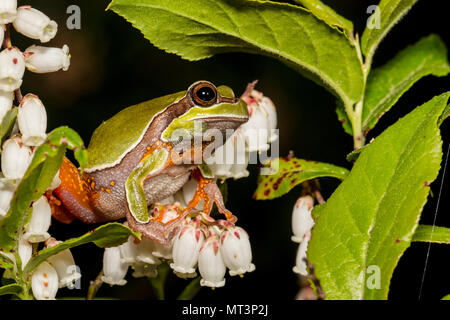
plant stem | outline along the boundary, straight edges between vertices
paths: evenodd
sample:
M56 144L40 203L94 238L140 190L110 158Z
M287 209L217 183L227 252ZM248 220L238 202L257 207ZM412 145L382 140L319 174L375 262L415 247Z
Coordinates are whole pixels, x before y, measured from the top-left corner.
M199 292L201 288L200 283L201 277L196 277L198 278L193 279L185 288L182 292L177 298L177 300L190 300Z
M158 300L164 300L165 298L165 291L164 293L165 282L169 271L169 267L167 263L164 263L158 266L158 275L156 278L152 278L151 277L150 282L153 288L155 295Z
M86 300L93 300L96 294L100 288L103 283L102 277L103 275L103 269L98 275L94 281L91 281L88 291L87 297Z

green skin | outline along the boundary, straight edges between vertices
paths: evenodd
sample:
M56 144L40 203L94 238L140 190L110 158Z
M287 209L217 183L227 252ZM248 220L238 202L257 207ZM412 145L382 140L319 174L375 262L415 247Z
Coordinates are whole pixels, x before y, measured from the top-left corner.
M144 236L151 238L161 243L170 243L174 236L178 232L183 216L168 223L155 222L147 211L149 206L174 194L187 182L192 171L200 166L198 164L182 162L173 162L172 154L174 150L181 150L178 138L171 139L172 133L183 130L193 136L194 121L202 121L201 130L217 129L223 132L227 129L235 129L248 120L247 105L240 99L235 98L232 90L224 86L216 88L210 82L200 81L193 84L185 91L154 99L125 109L103 123L95 130L88 148L89 161L81 178L90 188L88 196L93 210L80 210L80 206L70 197L60 197L66 208L79 219L87 223L94 223L115 220L126 217L129 226L136 231L142 232ZM224 210L222 197L214 181L205 188L212 201ZM205 104L196 95L196 90L205 86L213 88L217 97ZM178 154L181 158L191 151ZM207 144L201 147L202 153Z

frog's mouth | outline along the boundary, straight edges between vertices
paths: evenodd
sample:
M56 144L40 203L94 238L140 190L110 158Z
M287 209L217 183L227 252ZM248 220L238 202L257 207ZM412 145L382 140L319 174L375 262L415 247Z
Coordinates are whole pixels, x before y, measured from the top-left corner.
M200 121L208 123L213 122L236 122L241 124L247 122L249 118L244 116L241 117L237 116L213 116L209 117L204 117L193 119L195 121Z

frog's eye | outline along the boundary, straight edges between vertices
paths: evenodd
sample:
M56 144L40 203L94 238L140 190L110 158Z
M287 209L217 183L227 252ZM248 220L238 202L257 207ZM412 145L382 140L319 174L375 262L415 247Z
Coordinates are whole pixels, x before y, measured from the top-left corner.
M200 83L192 89L192 97L194 101L197 105L204 106L209 106L215 103L217 98L217 91L215 87L211 84L209 83Z

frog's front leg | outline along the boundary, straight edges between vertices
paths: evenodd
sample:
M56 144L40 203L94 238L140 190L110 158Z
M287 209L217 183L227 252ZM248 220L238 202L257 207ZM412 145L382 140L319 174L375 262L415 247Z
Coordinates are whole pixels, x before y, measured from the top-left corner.
M150 220L144 188L144 184L145 180L157 174L166 168L170 166L170 153L171 149L168 147L158 147L146 153L137 166L131 173L126 181L125 186L127 205L127 209L133 218L139 223L148 223Z

